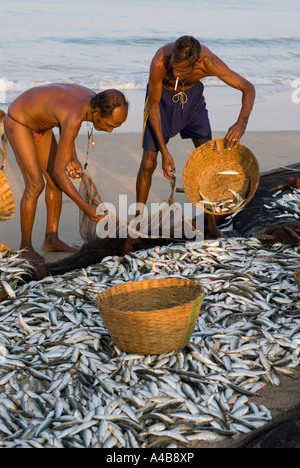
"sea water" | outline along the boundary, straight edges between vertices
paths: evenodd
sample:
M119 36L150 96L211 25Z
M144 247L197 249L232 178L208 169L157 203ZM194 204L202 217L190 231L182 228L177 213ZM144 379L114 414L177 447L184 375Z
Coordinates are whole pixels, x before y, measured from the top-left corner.
M9 0L0 0L0 39L0 107L5 110L18 95L29 88L42 84L58 82L78 83L98 92L110 88L117 88L130 96L135 90L144 93L148 79L151 61L158 48L184 34L193 35L226 63L230 68L255 84L258 101L266 99L272 94L290 90L294 81L300 78L300 0L247 0L208 1L200 0L63 0ZM224 105L240 103L240 93L228 92L228 87L219 78L210 77L203 79L206 94Z

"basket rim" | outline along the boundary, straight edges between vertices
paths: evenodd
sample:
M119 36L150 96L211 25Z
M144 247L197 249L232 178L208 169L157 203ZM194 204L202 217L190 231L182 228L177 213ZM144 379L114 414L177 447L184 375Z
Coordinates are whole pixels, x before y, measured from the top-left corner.
M0 169L0 183L2 183L0 190L1 193L4 189L8 195L7 196L7 202L11 204L11 205L9 209L5 211L5 209L0 210L0 221L6 221L12 219L15 215L16 211L15 200L12 189L7 179L2 171Z
M173 311L179 308L186 307L194 304L197 300L201 300L202 305L205 295L205 291L202 285L196 281L188 280L181 278L171 278L160 278L147 280L135 281L128 282L121 285L117 285L104 291L98 295L96 299L96 303L99 308L103 308L106 312L109 311L114 311L119 314L127 315L146 314L155 314L159 315L167 311L171 313ZM118 289L123 290L120 293L124 290L126 290L128 286L131 286L135 284L142 284L142 283L150 285L149 283L156 283L160 280L165 283L167 282L171 283L175 281L178 282L177 286L182 286L185 284L193 284L199 287L199 294L192 300L180 305L180 306L167 307L163 309L156 309L144 311L140 310L133 310L135 311L118 309L111 307L109 307L101 302L100 296L111 296L112 290L116 291ZM154 289L168 287L167 283L160 286L158 286ZM136 289L132 289L132 291L125 291L123 292L129 292L136 291Z
M5 245L0 242L0 252L12 252L12 249L9 247Z

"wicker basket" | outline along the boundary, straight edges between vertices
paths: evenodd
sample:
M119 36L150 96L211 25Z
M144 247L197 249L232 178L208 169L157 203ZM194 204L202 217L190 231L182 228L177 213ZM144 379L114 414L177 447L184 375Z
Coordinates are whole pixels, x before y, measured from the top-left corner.
M12 252L12 249L11 249L3 244L1 242L0 245L0 252L4 255L8 254L6 253L8 252Z
M191 203L206 212L212 214L212 212L201 204L197 205L200 200L199 190L210 202L217 202L234 197L228 189L235 191L246 201L237 208L229 210L225 213L213 213L215 215L228 215L240 210L246 206L254 196L258 186L260 178L260 168L257 160L251 151L240 143L229 150L225 139L217 139L206 143L194 150L187 161L183 171L183 184L184 190ZM239 173L236 175L221 175L217 173L225 171L234 171Z
M300 289L300 269L296 271L294 276L296 284L298 285L299 291Z
M190 339L199 315L204 296L204 289L199 283L178 278L164 278L126 283L109 289L98 296L96 302L104 322L114 342L121 350L129 353L152 354L162 354L182 348L187 345Z
M0 173L0 221L6 221L13 218L15 215L15 202L13 194L10 186L6 178L2 172L1 170Z

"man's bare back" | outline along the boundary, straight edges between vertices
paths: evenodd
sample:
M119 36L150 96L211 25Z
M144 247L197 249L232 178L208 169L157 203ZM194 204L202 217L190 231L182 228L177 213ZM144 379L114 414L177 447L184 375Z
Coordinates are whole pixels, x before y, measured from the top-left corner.
M47 85L30 89L17 98L9 107L8 112L10 116L37 133L41 133L56 127L62 127L64 121L72 116L74 122L82 120L85 116L84 114L87 103L96 93L89 89L78 85L62 84L55 84L51 85Z

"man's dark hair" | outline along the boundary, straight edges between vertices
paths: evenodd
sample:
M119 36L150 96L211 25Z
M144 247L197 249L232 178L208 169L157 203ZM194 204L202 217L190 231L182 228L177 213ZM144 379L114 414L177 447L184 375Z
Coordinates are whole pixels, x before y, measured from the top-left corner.
M117 90L113 89L109 89L99 93L91 99L91 106L93 111L100 111L102 117L107 117L111 116L115 108L119 107L124 106L128 108L129 104L124 95L124 94Z
M172 52L172 58L175 63L181 63L187 59L193 67L198 59L199 59L201 51L201 46L198 40L191 36L182 36L178 38L174 44Z

